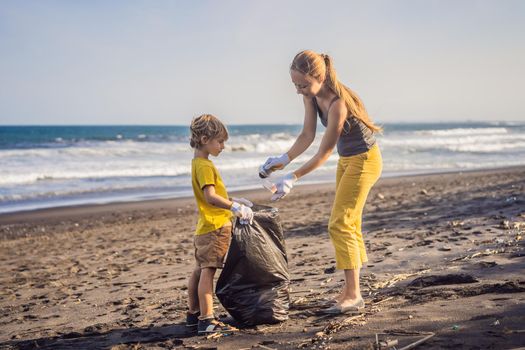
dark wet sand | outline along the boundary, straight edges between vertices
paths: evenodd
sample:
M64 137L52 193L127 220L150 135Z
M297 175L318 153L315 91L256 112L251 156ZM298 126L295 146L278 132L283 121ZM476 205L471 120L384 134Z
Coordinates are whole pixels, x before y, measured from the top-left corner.
M525 166L494 170L381 179L371 193L365 210L364 227L370 260L363 272L362 287L367 305L364 312L349 320L350 315L328 318L318 314L320 302L336 293L342 282L341 272L333 272L334 259L326 228L333 195L333 184L297 187L291 195L275 205L279 209L285 233L292 279L290 320L282 324L245 329L233 336L211 339L187 334L183 325L186 296L186 280L193 264L192 231L197 219L193 198L81 207L60 208L0 216L0 349L163 349L167 348L214 349L270 348L275 349L372 349L376 333L391 333L390 338L399 340L398 349L432 331L436 335L418 348L425 349L510 349L525 345L525 266L523 237L525 233ZM257 203L268 204L269 193L262 190L241 193ZM215 313L224 315L224 310L218 305Z

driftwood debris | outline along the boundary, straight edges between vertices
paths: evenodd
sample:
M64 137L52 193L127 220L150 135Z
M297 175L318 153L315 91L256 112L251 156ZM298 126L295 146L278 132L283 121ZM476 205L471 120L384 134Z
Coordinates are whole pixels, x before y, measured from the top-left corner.
M368 287L372 290L377 290L385 288L394 286L397 282L404 280L410 277L417 276L424 274L432 270L428 269L425 270L419 271L414 273L402 274L398 274L389 279L384 281L380 281L372 284L368 284Z
M387 331L384 333L377 333L376 336L375 350L385 350L391 348L398 350L408 350L412 349L425 342L436 335L432 332L414 332L399 330L393 330L391 331ZM401 336L425 336L401 348L395 348L396 345L398 345L398 339L392 339L394 340L389 339L381 341L379 339L379 335L388 335L392 336L396 335Z
M431 332L426 336L425 337L402 348L398 349L399 350L407 350L412 349L421 344L425 342L429 339L433 337L436 334Z

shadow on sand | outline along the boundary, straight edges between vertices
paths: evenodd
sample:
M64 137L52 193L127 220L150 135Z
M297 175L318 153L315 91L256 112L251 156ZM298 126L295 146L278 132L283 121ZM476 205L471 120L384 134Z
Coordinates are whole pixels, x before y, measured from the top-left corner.
M101 332L97 331L95 326L93 332L74 332L63 334L59 336L26 340L16 340L0 343L0 349L4 350L11 349L23 350L34 349L51 349L56 350L67 349L71 350L86 349L111 349L111 347L122 344L135 344L139 343L144 344L151 343L166 342L166 346L171 347L184 344L182 338L189 338L197 334L188 330L184 324L176 324L144 328L110 329Z

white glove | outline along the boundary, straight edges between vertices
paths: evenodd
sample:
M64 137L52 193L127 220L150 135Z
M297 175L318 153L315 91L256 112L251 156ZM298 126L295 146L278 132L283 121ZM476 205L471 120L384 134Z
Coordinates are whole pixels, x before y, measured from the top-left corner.
M254 214L250 207L247 206L234 201L232 204L230 211L231 210L235 216L240 218L239 222L242 224L250 224L252 223Z
M275 184L277 190L271 198L272 201L276 201L279 200L284 197L290 192L294 185L297 180L297 178L293 172L291 172L284 176L279 179Z
M259 176L262 178L267 178L272 172L276 170L280 170L284 169L284 167L290 163L290 161L289 156L285 153L281 155L276 157L272 157L268 158L264 164L260 166L259 171Z
M243 198L232 197L231 200L232 202L236 202L244 205L250 208L253 206L253 203L247 199Z

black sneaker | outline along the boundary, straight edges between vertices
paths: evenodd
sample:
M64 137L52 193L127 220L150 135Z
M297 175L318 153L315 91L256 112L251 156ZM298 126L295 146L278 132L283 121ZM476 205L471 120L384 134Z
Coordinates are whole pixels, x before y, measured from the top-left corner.
M232 333L239 330L232 326L223 323L215 319L211 318L212 319L198 320L198 335L204 335L216 333Z
M186 327L189 329L193 330L197 330L198 325L199 321L198 317L200 316L200 311L195 312L197 313L193 313L187 312L186 315Z

